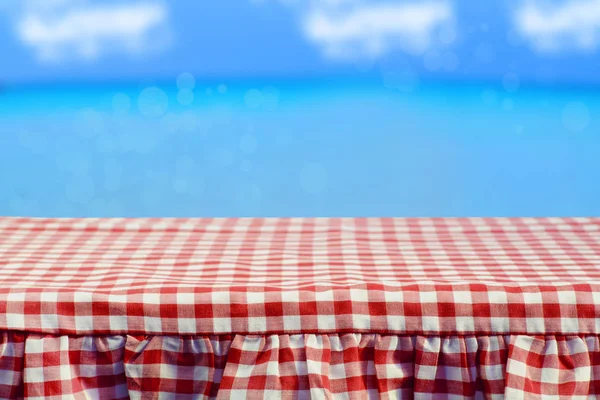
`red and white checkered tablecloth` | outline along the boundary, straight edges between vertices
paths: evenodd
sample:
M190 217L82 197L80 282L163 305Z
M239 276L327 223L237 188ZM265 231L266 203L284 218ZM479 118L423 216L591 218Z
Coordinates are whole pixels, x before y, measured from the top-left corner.
M278 398L351 399L376 398L532 399L595 398L600 392L600 218L395 219L391 218L298 219L56 219L0 218L0 398L140 398Z

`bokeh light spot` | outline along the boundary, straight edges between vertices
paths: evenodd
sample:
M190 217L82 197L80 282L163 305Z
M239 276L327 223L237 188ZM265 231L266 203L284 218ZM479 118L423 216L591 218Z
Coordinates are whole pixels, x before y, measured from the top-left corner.
M177 78L177 87L181 90L192 90L195 86L196 81L193 75L189 73L185 72L186 73L181 73Z
M191 105L194 101L194 94L193 90L189 89L183 89L178 92L177 97L178 102L182 105L186 106Z
M177 132L181 129L181 121L178 115L170 112L163 116L160 123L164 131L169 134L173 134Z
M162 90L156 87L150 87L143 90L138 97L138 107L141 114L147 117L160 117L164 115L168 108L169 102L167 94Z
M263 99L263 95L261 91L257 89L250 89L245 93L244 100L245 105L250 108L258 108L262 105Z
M419 77L410 67L406 66L406 67L395 70L387 71L383 73L383 82L385 87L389 89L395 89L401 92L406 93L410 93L416 90L419 84Z
M228 89L226 85L224 84L220 84L217 89L219 93L223 94L227 92Z

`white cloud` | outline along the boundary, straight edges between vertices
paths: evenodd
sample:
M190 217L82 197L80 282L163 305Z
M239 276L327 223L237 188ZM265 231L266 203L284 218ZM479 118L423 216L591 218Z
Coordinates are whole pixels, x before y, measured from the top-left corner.
M304 20L304 31L308 39L322 46L326 54L333 57L364 56L377 57L393 49L398 48L411 53L421 53L429 48L434 40L434 35L441 26L451 23L453 18L452 7L446 2L433 2L429 3L387 3L375 5L367 5L359 4L344 12L332 12L325 8L317 8L310 11Z
M596 49L600 44L600 0L568 0L550 3L537 0L524 3L516 10L515 17L516 31L531 43L534 49L543 52L555 52L565 50L591 51Z
M168 12L165 6L160 3L152 2L95 4L82 0L29 0L15 14L15 27L19 39L34 50L39 59L46 61L60 61L70 58L96 59L108 53L124 53L135 54L158 48L166 43L166 28Z
M400 50L414 54L420 54L441 42L436 34L441 33L442 38L453 37L447 33L454 30L454 10L450 0L410 1L398 1L376 2L361 0L318 0L301 2L293 0L279 0L294 7L299 15L301 28L306 38L320 47L327 56L334 58L376 58L394 50Z

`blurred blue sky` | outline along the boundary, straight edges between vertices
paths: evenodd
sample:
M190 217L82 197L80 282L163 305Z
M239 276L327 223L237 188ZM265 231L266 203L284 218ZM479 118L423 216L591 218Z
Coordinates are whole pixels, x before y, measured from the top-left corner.
M388 67L407 66L421 76L439 79L502 80L507 74L520 80L549 84L558 82L583 84L600 83L600 0L490 0L482 2L449 0L409 1L323 0L319 1L269 0L174 1L0 0L0 83L127 80L171 78L186 70L198 77L241 77L361 74L379 74Z
M600 0L282 0L165 1L161 0L0 0L0 215L67 216L499 216L600 215L600 85Z

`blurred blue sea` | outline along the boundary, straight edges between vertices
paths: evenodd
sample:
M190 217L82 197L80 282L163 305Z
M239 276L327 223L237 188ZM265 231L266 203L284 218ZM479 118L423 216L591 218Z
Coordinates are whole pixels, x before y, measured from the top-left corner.
M377 81L311 79L283 81L207 81L162 83L90 85L17 86L0 89L0 215L69 217L150 216L565 216L600 215L600 96L600 91L592 88L543 88L517 82L492 83L420 83L403 76L389 76Z

